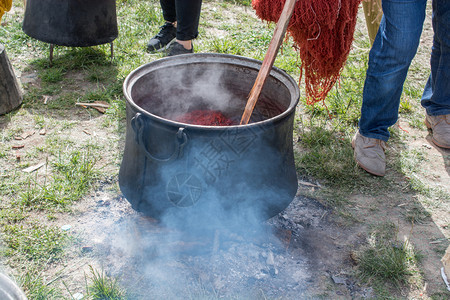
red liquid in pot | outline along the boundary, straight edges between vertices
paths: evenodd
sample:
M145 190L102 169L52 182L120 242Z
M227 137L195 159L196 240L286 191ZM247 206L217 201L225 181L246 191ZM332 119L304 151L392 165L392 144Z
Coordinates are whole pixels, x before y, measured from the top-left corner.
M201 110L196 110L180 115L174 118L175 121L196 125L209 126L224 126L239 125L235 121L231 120L219 111Z

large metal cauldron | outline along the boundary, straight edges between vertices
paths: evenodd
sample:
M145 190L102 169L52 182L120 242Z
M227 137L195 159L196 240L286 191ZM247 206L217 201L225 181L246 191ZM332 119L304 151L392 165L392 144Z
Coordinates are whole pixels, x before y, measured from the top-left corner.
M103 44L112 42L118 35L115 0L27 0L25 13L23 23L23 31L28 35L41 41L62 46L77 47L85 47Z
M129 74L124 83L124 92L127 102L127 127L125 148L119 176L119 182L121 190L134 209L152 217L161 218L167 215L183 218L190 216L192 220L231 220L235 218L260 220L270 218L285 209L297 192L297 178L294 164L292 138L295 108L299 98L299 90L295 81L282 70L274 68L268 78L249 124L232 126L203 126L180 123L172 120L177 116L187 111L202 109L218 110L239 123L249 93L257 75L261 62L253 59L223 54L192 54L165 58L143 65Z
M5 300L27 300L27 298L21 289L17 286L15 282L13 281L7 276L1 273L0 274L0 299Z

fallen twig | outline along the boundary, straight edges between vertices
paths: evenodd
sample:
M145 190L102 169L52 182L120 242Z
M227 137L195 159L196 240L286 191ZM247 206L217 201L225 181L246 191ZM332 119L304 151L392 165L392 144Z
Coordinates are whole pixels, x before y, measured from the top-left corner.
M299 182L299 184L306 186L315 187L320 188L320 186L318 185L307 182L301 180L297 181Z
M80 106L91 107L95 107L93 108L98 107L109 108L109 105L107 104L99 103L96 102L92 103L76 103L75 105Z
M28 167L22 170L23 172L30 173L37 170L46 164L43 162L41 163L40 163L36 165Z
M109 106L111 105L106 102L102 101L95 101L91 103L77 103L74 105L85 107L83 108L91 107L95 109L101 113L105 113L107 108L111 107Z
M450 283L449 283L446 275L444 271L444 267L442 267L441 270L441 275L446 286L448 291L450 291Z

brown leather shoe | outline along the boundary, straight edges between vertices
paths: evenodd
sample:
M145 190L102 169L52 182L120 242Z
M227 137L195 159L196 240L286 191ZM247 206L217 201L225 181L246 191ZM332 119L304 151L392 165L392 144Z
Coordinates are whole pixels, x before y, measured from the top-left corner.
M361 135L358 131L355 135L352 140L352 146L354 150L354 155L355 159L359 166L369 173L378 176L385 176L385 170L386 166L385 153L386 143L381 140L373 138L368 138Z
M438 146L443 148L450 149L450 114L445 115L431 116L426 113L425 123L428 128L432 130L432 142Z

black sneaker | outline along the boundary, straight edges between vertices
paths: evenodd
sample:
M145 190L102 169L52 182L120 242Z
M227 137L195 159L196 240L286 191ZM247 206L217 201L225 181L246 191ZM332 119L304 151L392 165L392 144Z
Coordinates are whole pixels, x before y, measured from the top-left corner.
M193 53L193 47L189 50L185 48L184 47L184 46L177 42L173 42L173 43L169 45L168 50L168 55L166 56L173 56L177 55Z
M176 35L176 29L173 25L172 23L166 22L162 27L161 25L160 30L158 34L157 34L148 42L147 47L147 51L150 52L157 52L165 50L166 46L172 41L175 39Z

